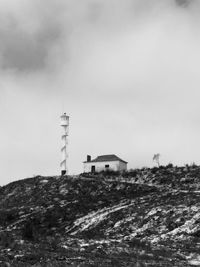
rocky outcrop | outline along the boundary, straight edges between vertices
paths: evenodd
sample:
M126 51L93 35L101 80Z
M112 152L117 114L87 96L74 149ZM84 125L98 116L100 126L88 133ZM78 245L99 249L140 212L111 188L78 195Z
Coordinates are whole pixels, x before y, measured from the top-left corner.
M165 167L135 170L124 174L106 173L95 175L86 174L75 177L43 177L39 176L14 182L0 188L0 266L107 266L200 266L200 195L199 184L200 170L199 166L174 167L170 165Z

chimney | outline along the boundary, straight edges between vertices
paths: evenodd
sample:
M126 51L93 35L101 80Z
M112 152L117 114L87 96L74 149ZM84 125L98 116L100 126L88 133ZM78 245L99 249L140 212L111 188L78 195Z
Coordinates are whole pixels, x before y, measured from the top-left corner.
M90 162L91 160L91 156L89 155L87 155L87 162Z

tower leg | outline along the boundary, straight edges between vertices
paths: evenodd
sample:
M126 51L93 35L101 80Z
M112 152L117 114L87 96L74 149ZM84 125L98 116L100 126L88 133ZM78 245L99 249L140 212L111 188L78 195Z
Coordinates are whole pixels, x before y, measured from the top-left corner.
M64 176L66 174L66 170L61 170L61 176Z

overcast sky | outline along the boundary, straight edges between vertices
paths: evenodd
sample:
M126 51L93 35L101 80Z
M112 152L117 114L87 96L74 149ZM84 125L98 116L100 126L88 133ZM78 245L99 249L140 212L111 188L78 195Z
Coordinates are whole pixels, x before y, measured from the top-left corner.
M152 158L155 153L161 153L161 164L173 163L180 165L194 162L200 165L200 0L194 0L45 0L0 0L0 120L1 124L0 147L0 174L1 184L35 175L55 175L60 173L60 140L61 130L59 124L59 118L62 112L66 112L70 117L70 160L69 165L71 174L82 172L82 163L88 153L95 157L102 154L115 154L129 162L128 167L133 168L153 165Z

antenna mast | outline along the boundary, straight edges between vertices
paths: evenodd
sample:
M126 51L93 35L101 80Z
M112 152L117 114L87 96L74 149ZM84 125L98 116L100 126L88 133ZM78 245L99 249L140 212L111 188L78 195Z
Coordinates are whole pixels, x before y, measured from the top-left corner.
M68 144L69 126L69 116L66 115L66 113L63 113L60 118L61 118L62 135L61 138L62 143L61 152L61 156L62 158L60 166L61 168L61 175L67 175L68 173Z

